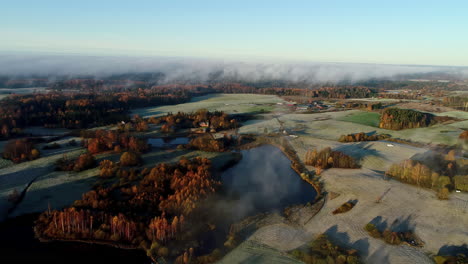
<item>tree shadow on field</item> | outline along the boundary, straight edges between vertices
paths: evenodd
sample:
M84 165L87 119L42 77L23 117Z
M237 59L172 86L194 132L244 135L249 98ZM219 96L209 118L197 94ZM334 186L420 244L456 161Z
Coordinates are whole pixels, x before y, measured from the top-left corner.
M401 232L414 231L415 227L415 223L413 222L412 221L412 215L408 215L405 219L405 217L402 217L397 219L391 224L390 229L391 231L396 232Z
M385 252L385 248L386 247L382 246L372 253L366 260L367 263L372 263L385 264L390 263L389 256L388 258L388 253Z
M371 220L369 223L373 224L380 232L382 232L387 229L388 229L393 232L401 232L414 231L415 229L415 224L412 220L413 216L412 215L408 215L408 216L395 219L390 225L388 224L386 219L385 221L382 217L383 216L378 216Z
M388 226L388 224L386 220L385 219L384 221L382 216L377 216L368 223L375 225L374 226L380 231L381 231L385 230Z
M369 254L369 245L368 238L365 238L354 241L356 242L351 242L349 236L347 232L340 232L338 231L338 227L339 226L335 225L331 227L326 231L324 233L330 241L339 246L345 248L352 249L356 249L363 258Z
M445 245L440 248L437 255L446 256L451 255L449 256L454 256L458 254L463 254L466 256L468 256L468 246L465 242L465 244L459 246L451 245Z
M358 142L360 143L342 145L333 150L338 151L339 151L351 156L355 159L357 160L361 160L368 156L380 157L384 156L377 150L371 148L372 146L370 143L366 142Z

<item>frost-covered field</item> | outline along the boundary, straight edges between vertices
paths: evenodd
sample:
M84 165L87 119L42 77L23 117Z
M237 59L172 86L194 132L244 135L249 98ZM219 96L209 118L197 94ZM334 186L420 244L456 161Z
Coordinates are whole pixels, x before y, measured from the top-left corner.
M451 193L450 200L444 201L438 200L435 192L392 180L383 180L383 173L391 164L400 162L418 153L424 153L429 149L413 147L405 144L392 143L394 147L388 147L386 141L347 143L309 137L289 138L291 143L300 158L304 160L306 149L330 147L347 153L360 160L362 169L328 169L321 175L326 191L341 194L335 199L326 201L320 212L304 225L273 222L260 228L242 244L227 255L220 263L271 263L275 260L279 263L296 263L285 253L304 244L319 234L326 233L332 241L342 246L357 249L365 263L433 263L427 253L435 254L444 245L461 245L468 241L468 235L465 230L468 219L468 193ZM389 227L392 223L413 225L416 233L425 243L423 248L404 246L394 246L387 244L381 240L370 237L364 229L365 224L380 217ZM348 200L358 200L356 207L346 214L333 215L332 211ZM380 203L375 202L386 190L389 190Z
M95 168L79 172L72 172L54 171L56 160L62 157L62 152L52 155L28 162L21 163L4 169L0 169L0 220L6 216L6 211L12 206L7 200L9 194L15 189L20 192L32 181L22 201L8 217L13 217L29 213L46 211L49 206L53 209L59 209L70 205L76 200L81 198L83 193L88 192L99 179L99 168ZM159 150L147 153L143 155L144 167L152 167L161 162L176 162L183 156L187 158L202 157L211 158L214 167L220 167L230 161L233 157L231 153L222 153L195 151L177 150L170 151ZM98 163L105 158L114 161L119 161L120 153L104 153L95 156ZM72 151L68 146L67 157L71 159L86 151L82 147Z
M310 114L287 114L281 115L278 119L283 123L286 130L301 137L310 137L337 141L341 135L354 133L365 132L365 133L374 132L382 134L389 134L396 138L406 139L417 142L427 143L452 145L458 143L458 136L464 129L468 129L468 121L462 121L456 122L446 125L440 124L425 128L407 129L398 131L382 129L375 127L354 122L352 118L349 118L349 122L344 120L350 116L367 112L356 110L351 110L347 111ZM273 129L279 130L280 126L279 122L275 120L253 120L245 123L240 129L240 133L262 133L265 126L269 131Z
M278 97L273 95L240 94L213 94L194 98L191 102L183 104L136 109L132 110L132 114L137 114L143 117L158 116L163 115L169 112L177 113L178 112L192 112L202 108L207 109L210 111L224 111L228 113L238 113L263 112L273 111L282 107L276 103L284 103L284 101Z
M34 136L59 136L64 135L70 132L71 130L64 128L48 128L42 127L36 126L38 127L28 127L23 130L25 134L30 134Z
M5 168L5 167L13 165L13 164L14 163L9 160L5 160L7 159L0 158L0 169Z
M12 193L12 191L16 189L20 193L33 181L50 173L53 172L55 162L64 155L59 154L46 157L44 157L34 160L17 164L0 169L0 220L7 216L6 215L7 210L11 207L11 203L8 202L8 195ZM77 157L83 150L76 150L67 153L68 157L71 158Z
M30 88L0 88L0 100L7 97L12 94L22 95L36 93L46 93L48 92L47 87L34 87Z
M468 112L460 111L450 111L446 112L438 113L433 113L440 116L448 116L457 118L462 119L467 119L468 121Z

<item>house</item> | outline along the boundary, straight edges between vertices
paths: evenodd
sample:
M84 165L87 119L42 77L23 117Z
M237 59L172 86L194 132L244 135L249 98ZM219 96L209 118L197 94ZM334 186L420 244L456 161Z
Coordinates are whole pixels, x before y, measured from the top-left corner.
M209 127L209 122L200 122L199 125L201 127Z
M296 109L298 111L306 111L310 108L306 105L299 105L301 106L297 106Z
M208 132L208 128L206 127L202 127L198 128L192 128L190 129L190 133L195 133L199 134L206 133Z

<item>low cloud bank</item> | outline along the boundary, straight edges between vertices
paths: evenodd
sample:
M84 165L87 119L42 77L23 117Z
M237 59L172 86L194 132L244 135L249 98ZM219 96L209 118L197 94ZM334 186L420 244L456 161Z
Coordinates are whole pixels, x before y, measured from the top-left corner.
M371 79L393 79L405 76L415 76L432 73L443 73L458 77L468 77L468 68L463 67L392 65L372 64L331 63L300 63L248 62L215 60L188 58L156 57L123 57L101 56L55 55L8 54L0 54L0 75L19 76L35 75L58 76L78 76L89 75L99 78L116 74L137 73L160 73L164 74L163 82L179 81L181 80L202 82L216 79L240 81L256 81L277 80L312 83L348 81L353 82Z

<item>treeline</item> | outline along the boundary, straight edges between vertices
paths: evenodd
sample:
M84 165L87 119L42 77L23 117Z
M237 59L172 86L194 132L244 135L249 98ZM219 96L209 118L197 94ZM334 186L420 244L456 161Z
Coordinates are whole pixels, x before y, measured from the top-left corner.
M330 98L337 98L341 99L354 98L368 98L376 95L376 91L370 88L361 86L350 86L344 85L346 86L334 87L324 87L313 91L313 97Z
M359 102L338 102L334 105L337 107L345 108L364 109L371 111L381 109L385 106L381 103L377 103Z
M141 132L145 132L149 130L149 125L148 121L144 119L137 115L135 115L133 120L131 120L127 122L120 122L117 124L117 128L119 132L130 132L134 131Z
M56 170L63 171L73 171L78 172L93 168L96 166L96 160L92 154L88 153L85 153L80 155L77 159L69 159L65 154L63 158L57 160L56 165Z
M385 80L370 80L357 83L357 85L361 85L378 89L389 90L408 90L426 92L454 91L466 90L467 88L466 84L458 83L453 81L447 82L438 82L433 79L446 79L453 80L453 76L430 76L431 80L425 81L413 81L403 80L399 81ZM414 79L418 79L420 78L425 79L429 76L414 76Z
M383 93L379 93L379 95L378 96L382 98L392 99L396 99L415 100L420 100L422 99L422 95L420 92L416 91L417 92L408 92L390 93L385 92Z
M156 118L153 117L148 120L149 123L156 124L162 124L161 129L162 132L167 133L174 132L180 129L195 128L203 128L210 131L215 132L218 130L232 129L238 127L238 121L226 113L221 111L210 112L205 109L200 109L195 112L191 113L178 112L177 114L169 113L167 115Z
M139 138L131 136L127 133L123 133L117 130L86 130L81 132L81 136L84 138L83 142L83 146L88 149L91 154L95 154L107 151L111 151L120 152L124 150L128 150L141 153L148 151L150 147L147 143L146 139Z
M238 146L249 143L256 140L250 136L244 135L235 136L226 134L222 137L218 138L214 138L212 134L207 134L201 136L193 137L187 145L187 148L192 149L205 151L212 152L221 152L229 150L232 147Z
M256 92L266 94L272 94L280 96L297 96L306 97L301 99L311 98L334 99L362 98L369 98L377 95L377 90L370 88L362 86L340 85L334 86L317 86L310 88L267 88L261 89Z
M458 110L467 111L468 111L468 96L452 96L448 97L444 97L442 100L442 104L445 106L454 108Z
M342 142L352 142L371 141L375 141L388 139L390 136L391 135L383 134L377 134L369 135L363 132L358 133L345 135L340 136L339 140L337 141Z
M391 177L403 182L419 186L436 190L440 199L447 199L450 191L456 189L468 191L468 163L463 159L456 158L455 151L451 150L445 157L439 154L435 154L428 157L424 157L424 161L410 160L406 160L399 164L392 165L386 172L386 176Z
M350 250L339 247L334 244L328 239L326 235L322 234L314 240L307 245L307 247L302 247L298 249L291 251L291 255L303 262L309 264L329 263L352 264L357 264L362 263L358 255L356 250L352 249Z
M417 111L409 109L388 108L383 111L380 119L379 128L395 130L399 130L403 129L414 128L426 127L431 125L435 123L434 119L434 115L428 113L424 113Z
M412 230L407 230L402 232L392 231L391 229L387 229L380 231L373 223L368 223L364 228L369 234L371 236L375 238L381 239L388 244L393 245L400 245L403 243L413 246L422 247L424 243L416 236Z
M155 86L152 88L161 87L182 88L185 90L192 92L197 92L198 94L215 93L241 93L268 94L282 96L303 96L313 98L339 99L356 98L367 98L375 96L379 93L377 89L376 89L363 86L347 85L314 84L314 85L304 83L304 84L299 85L281 82L268 85L262 85L261 83L235 82L216 82L211 84L189 85L185 84L163 85Z
M20 133L20 129L29 126L40 126L54 128L60 127L73 129L76 128L85 128L116 123L122 121L128 121L127 113L129 109L137 107L153 106L182 103L189 101L190 95L184 92L179 93L175 92L164 93L157 90L148 89L148 90L139 89L124 92L70 93L65 93L55 92L44 94L13 96L3 99L0 105L0 137L6 138Z
M334 151L329 147L326 148L319 151L315 149L312 151L307 151L305 158L305 164L313 166L320 169L335 168L359 168L359 166L353 158L339 151Z
M32 140L26 138L26 139L11 140L7 142L4 148L2 157L5 159L11 160L16 163L32 160L36 159L40 157L40 153Z
M120 174L124 179L109 187L101 186L83 195L82 199L76 201L72 207L57 211L48 211L41 214L35 225L35 231L38 237L45 239L85 240L109 243L116 243L132 247L145 249L152 258L182 256L188 251L192 256L195 249L187 249L200 237L202 230L196 227L195 223L191 223L192 213L199 203L217 189L221 183L211 177L211 162L204 158L195 158L190 160L183 158L176 164L160 164L150 169L144 169L140 171L135 169L129 169L137 177L131 178L125 178L123 171L129 171L119 167ZM155 244L157 250L152 249Z

